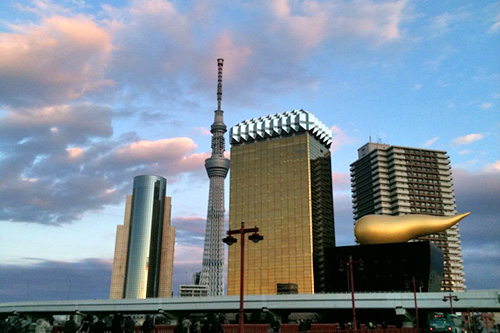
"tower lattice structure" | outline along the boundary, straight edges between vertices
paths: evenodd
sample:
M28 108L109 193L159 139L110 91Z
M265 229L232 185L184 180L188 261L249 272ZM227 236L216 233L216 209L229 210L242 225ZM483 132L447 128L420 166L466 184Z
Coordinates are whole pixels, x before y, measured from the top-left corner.
M224 135L227 130L226 126L223 121L223 112L221 109L222 87L222 77L223 59L218 59L218 78L217 97L218 107L215 111L214 122L211 126L212 139L211 144L212 152L211 157L205 160L205 167L210 181L207 219L201 277L200 284L208 286L208 296L222 296L224 291L224 249L222 240L224 236L225 219L224 196L224 182L229 169L229 160L224 157L225 146Z

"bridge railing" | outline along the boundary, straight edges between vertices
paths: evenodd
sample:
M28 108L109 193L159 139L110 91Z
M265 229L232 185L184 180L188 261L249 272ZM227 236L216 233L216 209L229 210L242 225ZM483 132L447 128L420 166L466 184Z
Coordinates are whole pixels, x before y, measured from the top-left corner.
M358 330L340 329L340 325L338 323L334 324L311 324L310 330L307 332L318 333L422 333L422 330L414 328L398 328L394 327L382 328L368 329L364 327ZM269 333L269 324L245 324L245 333ZM154 329L154 333L175 333L176 329L176 325L156 325ZM294 333L299 332L299 324L281 324L280 333ZM225 333L239 333L239 328L238 324L222 324L222 327ZM64 333L64 327L59 326L55 326L52 331L52 333ZM140 326L135 326L135 333L142 333L142 330ZM111 329L109 326L105 333L111 333Z

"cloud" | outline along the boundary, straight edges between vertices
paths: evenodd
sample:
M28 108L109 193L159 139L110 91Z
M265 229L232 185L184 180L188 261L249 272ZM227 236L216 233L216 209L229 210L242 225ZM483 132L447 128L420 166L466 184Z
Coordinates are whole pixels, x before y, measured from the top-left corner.
M453 174L457 208L458 212L471 212L471 214L459 224L468 289L492 289L500 287L498 279L495 278L500 272L493 270L498 270L500 259L500 247L497 236L500 232L500 226L497 222L500 210L497 204L500 200L500 179L498 169L494 172L470 172L460 169L454 169Z
M77 98L88 92L93 91L105 86L110 86L114 84L113 80L107 79L105 75L105 70L112 52L111 35L90 19L80 15L75 17L54 16L43 18L40 25L10 25L11 31L0 33L0 92L0 99L1 103L13 106L38 106L63 102Z
M171 2L159 0L148 0L144 1L132 1L129 6L117 8L107 5L103 7L109 30L113 37L114 48L113 55L113 60L109 67L108 74L121 84L118 94L123 98L133 101L137 99L151 98L156 101L168 101L176 103L184 103L188 92L182 83L184 78L191 82L190 78L196 77L197 73L193 72L192 64L197 63L196 45L193 36L193 26L195 22L191 22L188 15L180 12Z
M181 138L163 139L155 141L149 141L143 140L136 142L134 142L117 150L115 154L119 160L126 163L128 162L147 161L147 162L158 161L161 157L163 159L194 151L197 147L192 139L185 137ZM166 154L170 156L163 156Z
M42 258L24 258L24 264L18 265L0 265L0 302L74 300L109 299L112 265L112 260L93 258L88 258L73 262L46 260ZM193 273L201 270L202 249L198 247L176 245L175 260L173 279L173 291L177 295L179 284L190 284Z
M498 33L500 30L500 15L497 15L495 19L495 21L490 27L488 31L488 33L493 33L491 34Z
M195 153L197 146L191 138L176 138L154 141L140 140L135 133L126 134L114 139L109 138L112 134L110 109L92 105L62 106L12 110L0 119L0 147L2 154L0 172L4 177L0 190L0 219L17 222L29 222L58 225L78 220L89 210L100 210L105 206L122 202L131 189L131 180L138 174L157 174L167 177L170 183L174 182L184 175L190 175L204 181L204 160L210 155L206 153Z
M472 214L459 225L462 231L462 239L467 242L471 242L478 245L490 243L496 244L497 235L500 234L500 226L496 221L497 217L500 213L497 202L500 200L500 179L498 169L493 172L470 172L460 169L453 169L454 184L458 211L463 212L470 211Z
M415 86L414 84L413 90L419 90L424 86L421 84L416 84Z
M323 3L316 1L309 1L298 3L291 2L287 0L268 2L268 7L273 19L272 28L286 34L290 38L306 48L312 48L329 38L334 39L350 36L355 38L366 39L376 44L382 44L394 41L400 38L401 34L399 26L403 18L403 10L407 1L388 1L379 3L361 0L352 2L342 1L334 3Z
M500 172L500 161L496 161L490 164L486 165L485 170L485 171L489 173L496 172Z
M0 265L0 302L56 300L108 299L110 287L112 262L108 260L97 259L93 258L72 262L50 261L41 259L25 258L32 264L20 265Z
M347 194L341 194L335 193L334 198L335 231L336 237L336 246L341 246L354 245L354 231L351 196Z
M51 2L34 2L32 6L17 6L38 16L40 22L34 25L11 25L10 31L0 34L0 47L8 56L0 60L0 82L10 82L0 87L0 102L12 106L46 106L99 96L112 103L117 102L134 106L134 115L143 107L142 114L149 119L160 115L152 104L170 105L163 114L168 114L179 108L186 112L199 112L201 98L193 98L194 93L212 97L214 58L223 57L226 61L224 76L228 81L227 102L242 105L256 104L256 96L294 89L315 88L320 79L304 67L303 59L309 56L308 49L320 47L336 48L339 43L358 43L362 45L381 45L401 39L401 25L405 19L406 1L341 1L331 4L317 1L291 2L285 1L267 2L247 18L244 26L231 24L224 20L215 21L207 20L206 12L223 12L228 9L219 3L180 6L165 0L132 1L123 6L102 5L99 15L79 14L88 11L78 5L57 5ZM248 11L250 7L242 4L239 10Z
M464 269L465 271L466 283L467 289L496 289L500 288L500 284L497 278L500 273L500 246L493 244L478 244L473 247L464 248L463 253L465 265Z
M204 136L212 136L212 134L209 129L208 129L204 127L195 127L195 131Z
M333 188L334 192L341 191L350 191L351 187L350 179L350 175L349 173L345 173L333 172L332 174L333 184Z
M475 141L479 141L479 140L483 139L484 135L480 133L475 133L477 134L470 134L460 137L456 138L452 140L452 144L457 146L462 145L466 145L470 144Z
M492 107L493 105L493 103L485 102L481 104L480 107L484 109L488 109Z
M29 108L7 109L7 113L5 117L0 117L0 137L3 139L29 142L35 138L39 141L46 141L43 143L76 144L85 143L89 138L98 137L104 138L112 136L113 131L111 124L111 111L109 107L104 107L90 104L72 105L63 104L63 105L48 106L39 108ZM42 153L46 150L41 143L37 147ZM90 119L94 121L87 121Z
M188 232L189 234L203 237L205 236L206 218L199 217L193 216L187 217L176 217L172 218L172 225L176 227L176 232Z
M355 139L346 134L345 131L340 128L336 125L335 125L330 128L333 134L332 139L331 152L334 152L340 149L342 146L354 144L355 143Z
M176 242L178 249L176 247L176 256L178 256L179 260L186 260L183 253L185 252L189 252L187 258L193 259L193 253L201 253L199 260L201 260L205 237L206 219L204 218L193 216L188 216L186 217L176 217L172 218L172 224L176 229Z
M433 144L440 138L438 137L434 137L426 141L423 145L425 147L431 146Z
M443 35L448 33L455 28L468 17L471 15L462 8L458 8L453 12L445 12L441 14L435 16L431 18L430 27L430 36L435 37Z

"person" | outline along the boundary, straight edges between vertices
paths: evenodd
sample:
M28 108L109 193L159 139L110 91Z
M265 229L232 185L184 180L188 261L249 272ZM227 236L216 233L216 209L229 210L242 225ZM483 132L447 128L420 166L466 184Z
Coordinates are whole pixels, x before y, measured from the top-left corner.
M154 324L152 318L148 315L147 315L144 322L142 326L142 331L145 333L149 333L153 332L154 328Z
M280 323L277 319L276 316L270 324L270 331L273 332L280 332L281 328L281 324Z
M91 321L90 315L86 315L83 319L80 327L78 330L79 333L87 333L90 331L90 327Z
M210 324L207 317L205 317L204 316L203 321L201 328L201 333L209 333L210 329Z
M299 331L302 332L307 332L308 330L307 324L301 317L299 320Z
M128 315L125 319L124 328L125 333L134 333L135 329L135 321L129 316Z
M103 333L107 330L107 326L104 322L102 318L100 319L98 319L93 326L93 333Z
M122 317L121 313L118 313L114 315L112 319L112 327L111 332L114 333L123 333L122 325L122 321L123 317Z
M213 320L212 324L211 324L209 332L212 333L223 333L223 329L221 324L220 321L219 316L216 315Z
M43 318L39 318L36 322L35 333L50 333L52 328L52 327L48 321L45 318L41 317Z
M22 326L21 330L23 333L27 333L28 332L32 322L30 318L26 315L23 315L21 321L21 326Z
M201 324L200 320L196 320L194 324L194 328L193 329L194 333L201 333Z
M10 324L6 318L2 316L0 318L0 333L7 333L9 332Z
M21 318L17 317L11 321L9 327L8 326L9 333L22 333L22 325Z
M182 332L185 333L190 333L191 328L192 324L192 322L187 317L182 320Z
M73 320L73 316L69 316L71 317L66 321L64 328L64 333L75 333L76 331L76 324L74 318Z

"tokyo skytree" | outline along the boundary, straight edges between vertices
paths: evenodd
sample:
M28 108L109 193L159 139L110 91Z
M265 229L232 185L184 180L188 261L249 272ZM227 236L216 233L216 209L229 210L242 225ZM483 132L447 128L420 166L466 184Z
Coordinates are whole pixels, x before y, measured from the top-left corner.
M205 167L210 181L207 220L203 255L201 279L200 284L208 286L208 296L222 296L224 289L224 248L222 240L225 233L224 182L229 169L230 161L224 157L225 143L224 138L224 134L227 130L223 120L223 112L221 109L222 87L222 77L223 59L217 59L218 71L218 76L217 97L218 107L215 111L214 122L211 126L212 139L211 144L212 152L211 157L205 160Z

